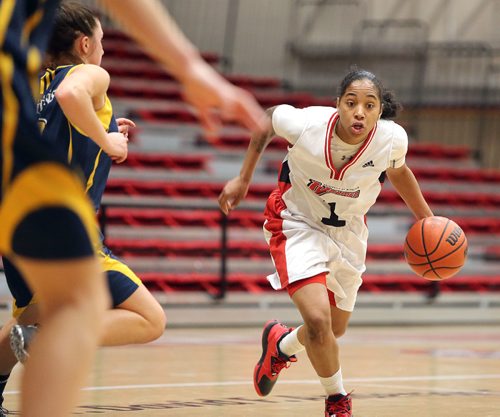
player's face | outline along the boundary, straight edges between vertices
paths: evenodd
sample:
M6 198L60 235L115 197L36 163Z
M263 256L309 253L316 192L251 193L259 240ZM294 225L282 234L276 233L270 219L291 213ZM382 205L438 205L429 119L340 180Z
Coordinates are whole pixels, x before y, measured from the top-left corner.
M97 24L94 30L93 34L90 38L90 44L88 54L86 58L86 63L91 64L97 65L101 66L102 57L104 53L103 46L102 47L103 32L102 27L99 21L97 21Z
M345 142L353 144L359 143L366 139L366 138L377 122L381 114L382 108L381 102L378 90L370 80L364 79L353 81L346 90L344 94L337 102L337 106L340 119L336 131L337 135Z

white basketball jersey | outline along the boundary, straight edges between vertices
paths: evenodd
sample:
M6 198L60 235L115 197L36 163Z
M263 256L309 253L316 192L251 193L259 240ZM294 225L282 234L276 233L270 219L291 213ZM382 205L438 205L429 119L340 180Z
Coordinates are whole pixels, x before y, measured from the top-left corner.
M402 127L391 121L379 120L359 149L341 169L334 168L332 152L332 136L339 117L334 107L310 107L303 109L297 109L287 105L277 106L273 114L273 126L276 133L289 141L291 146L283 163L280 179L280 188L283 201L291 213L302 216L319 224L341 227L355 217L364 216L376 200L381 190L380 176L389 167L399 167L403 165L408 141L406 133Z

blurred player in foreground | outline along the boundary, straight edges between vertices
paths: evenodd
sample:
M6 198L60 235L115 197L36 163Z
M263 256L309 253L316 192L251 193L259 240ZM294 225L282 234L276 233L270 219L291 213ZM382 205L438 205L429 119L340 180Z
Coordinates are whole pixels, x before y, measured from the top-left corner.
M37 89L38 74L51 29L58 0L2 0L0 4L0 27L1 125L0 170L1 174L0 239L0 252L9 258L26 279L32 291L37 294L43 327L30 349L31 358L25 369L22 382L21 415L28 417L64 417L70 415L92 363L100 333L102 316L110 301L98 256L99 242L94 213L78 173L68 167L66 155L41 139L33 96ZM202 60L198 52L183 35L158 0L102 0L109 13L161 63L164 68L182 83L186 100L196 108L204 125L213 130L221 120L235 120L251 130L263 130L263 112L251 95L227 82Z
M113 159L120 163L127 157L127 143L128 129L135 124L127 119L115 120L111 104L106 94L109 83L109 74L100 66L103 53L102 42L103 33L100 22L93 11L78 3L63 3L56 12L53 33L47 49L49 67L41 79L40 92L42 96L38 104L39 124L43 128L42 140L53 141L56 147L67 154L69 162L80 169L85 181L87 195L91 198L95 211L99 208ZM103 326L99 342L106 346L148 342L162 336L166 322L163 309L130 268L118 260L107 247L102 247L99 252L111 295L113 310L106 311L102 317ZM14 297L13 319L2 327L0 334L0 406L3 405L3 392L12 368L17 362L9 345L9 331L16 322L31 326L15 325L12 334L17 358L22 362L26 360L28 347L38 327L32 326L41 322L36 299L13 264L4 257L3 262L8 285ZM90 132L90 138L84 131Z

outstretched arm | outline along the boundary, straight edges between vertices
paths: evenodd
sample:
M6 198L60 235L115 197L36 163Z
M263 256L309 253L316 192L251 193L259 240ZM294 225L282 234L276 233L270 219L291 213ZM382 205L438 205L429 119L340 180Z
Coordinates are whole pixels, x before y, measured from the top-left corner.
M433 216L432 212L421 192L419 185L411 169L405 164L398 168L388 168L386 172L389 179L396 190L409 208L413 213L417 220L427 217Z
M142 45L148 52L156 60L184 86L184 99L196 108L201 121L205 128L212 131L218 127L221 120L236 121L252 131L261 131L265 129L264 114L254 97L246 91L231 84L221 76L209 65L204 61L195 47L184 35L173 20L166 9L156 0L101 0L101 2L110 13L112 17L122 25L123 29Z
M267 110L266 129L261 133L254 133L251 138L239 175L226 183L219 197L219 205L221 210L227 215L231 209L232 211L246 195L258 162L263 152L274 136L275 134L272 124L272 114L275 108L274 107Z

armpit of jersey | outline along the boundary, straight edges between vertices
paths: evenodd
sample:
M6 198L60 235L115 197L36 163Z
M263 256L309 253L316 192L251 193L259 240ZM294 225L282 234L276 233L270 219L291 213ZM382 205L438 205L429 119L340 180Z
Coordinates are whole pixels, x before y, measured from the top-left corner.
M276 107L273 113L272 118L273 129L277 135L284 138L293 145L298 139L306 126L307 120L304 109L298 109L289 105L281 105Z
M393 127L393 142L392 149L390 157L390 168L398 168L402 166L405 162L405 158L408 148L408 137L406 132L403 127L393 122Z

